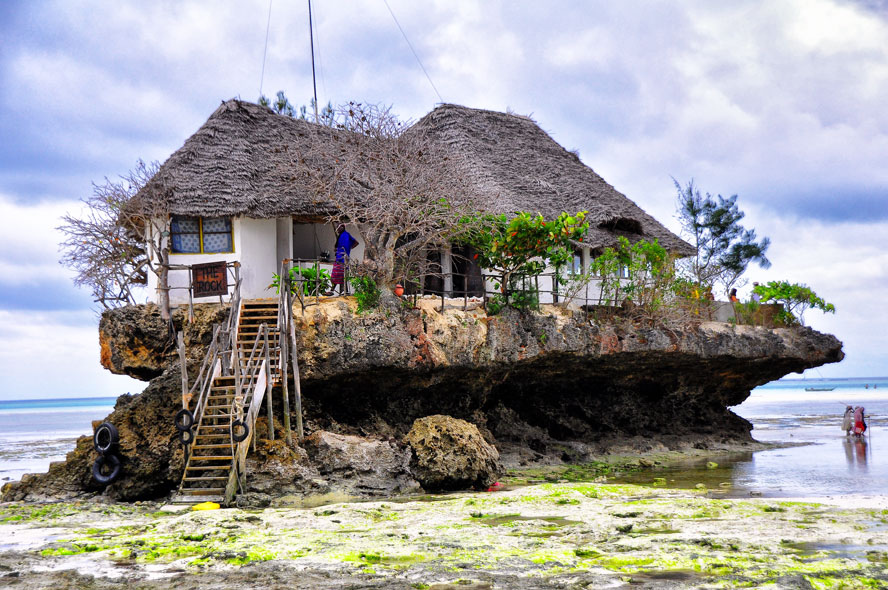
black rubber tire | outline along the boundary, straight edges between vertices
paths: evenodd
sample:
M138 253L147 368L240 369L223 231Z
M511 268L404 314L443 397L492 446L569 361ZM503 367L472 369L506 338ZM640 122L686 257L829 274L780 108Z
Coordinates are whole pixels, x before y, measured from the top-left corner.
M94 447L97 452L101 454L106 454L113 453L117 448L119 444L119 434L117 428L112 424L108 422L103 422L95 429L93 439L94 443Z
M189 429L190 430L180 430L179 434L179 438L182 444L186 446L190 444L194 441L195 436L193 431Z
M176 428L181 431L187 431L194 425L194 416L189 409L183 409L176 413L174 420Z
M108 485L112 483L119 477L121 470L121 463L119 458L113 452L99 455L94 464L92 470L92 476L97 482L104 485ZM109 473L105 473L104 468L110 469Z
M240 420L234 420L231 425L231 435L232 439L236 442L241 442L245 440L248 436L249 432L249 428L245 422ZM238 432L241 428L243 432Z

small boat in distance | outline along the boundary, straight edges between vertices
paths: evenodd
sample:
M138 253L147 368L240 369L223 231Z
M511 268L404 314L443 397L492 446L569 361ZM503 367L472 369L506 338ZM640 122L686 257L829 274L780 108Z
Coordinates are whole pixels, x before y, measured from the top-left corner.
M835 389L835 387L807 387L806 386L805 391L831 391Z

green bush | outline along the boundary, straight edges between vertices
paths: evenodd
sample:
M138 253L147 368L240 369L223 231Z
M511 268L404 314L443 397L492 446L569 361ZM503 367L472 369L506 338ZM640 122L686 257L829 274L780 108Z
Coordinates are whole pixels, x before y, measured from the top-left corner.
M775 302L783 304L784 312L777 318L786 325L804 324L803 315L807 309L812 308L828 313L835 313L836 309L834 305L825 301L804 284L793 284L786 281L773 281L754 287L753 292L761 296L761 303Z
M355 291L355 296L358 303L357 312L364 313L376 308L379 303L381 292L375 281L371 277L365 276L355 276L349 279Z
M326 293L332 288L332 281L330 272L325 269L318 267L305 267L293 266L289 271L291 293L296 294L301 284L303 295L318 295ZM274 272L272 282L268 288L274 287L278 294L280 290L281 276Z
M487 314L491 316L498 315L506 306L505 297L500 294L496 294L487 299Z
M687 281L678 281L675 274L674 261L667 251L655 240L651 242L642 240L631 245L625 237L619 236L617 248L606 248L603 253L592 261L591 271L600 278L600 300L603 305L621 305L625 299L650 312L656 312L673 299L675 294L682 292L696 293L698 299L702 293L699 286Z

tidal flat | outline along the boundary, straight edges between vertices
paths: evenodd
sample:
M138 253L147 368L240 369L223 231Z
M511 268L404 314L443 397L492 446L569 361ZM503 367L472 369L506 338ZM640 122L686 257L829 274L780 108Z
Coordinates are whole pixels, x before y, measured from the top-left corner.
M0 588L48 588L417 588L784 588L847 589L888 587L888 509L882 504L846 506L765 498L723 499L708 497L706 490L678 490L652 486L580 482L536 484L498 491L401 498L397 501L335 503L311 508L279 507L198 511L151 503L107 504L103 503L0 504Z

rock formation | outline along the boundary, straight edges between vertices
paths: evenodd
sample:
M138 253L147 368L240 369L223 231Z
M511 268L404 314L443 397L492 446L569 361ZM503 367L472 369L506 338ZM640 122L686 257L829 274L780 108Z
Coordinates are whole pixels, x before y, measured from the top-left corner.
M439 413L474 424L488 443L495 445L507 465L537 461L581 461L610 450L640 450L710 446L751 441L749 423L728 410L746 399L751 389L792 372L842 360L841 341L804 327L775 329L705 322L674 329L616 318L599 321L593 316L546 306L541 313L506 312L490 318L480 309L464 311L455 305L440 311L441 299L421 299L416 310L391 301L372 314L357 314L351 298L336 298L296 312L306 434L311 436L302 448L268 448L250 459L249 471L259 493L300 493L342 485L360 493L360 480L374 481L368 491L409 488L412 476L401 471L405 450L401 441L416 420ZM110 498L129 500L161 496L174 488L181 474L181 450L171 418L181 406L178 361L166 327L152 305L106 311L100 324L101 360L111 371L153 380L141 395L122 397L108 419L120 429L123 476L105 491ZM89 437L83 437L64 463L53 465L48 474L30 476L3 489L5 500L97 492L88 472L96 456ZM212 333L212 325L226 315L219 305L197 305L195 323L188 324L180 311L173 317L177 328L185 331L190 371L196 371ZM353 438L333 438L331 434L367 437L387 464L373 467L362 463L360 447ZM401 483L379 486L379 481L390 476ZM280 391L275 392L275 407L280 412ZM349 459L340 465L337 453Z
M405 438L412 451L411 470L422 486L429 491L444 491L470 488L483 489L493 484L502 470L499 460L499 454L495 447L485 441L476 427L468 422L447 416L435 415L416 420Z

